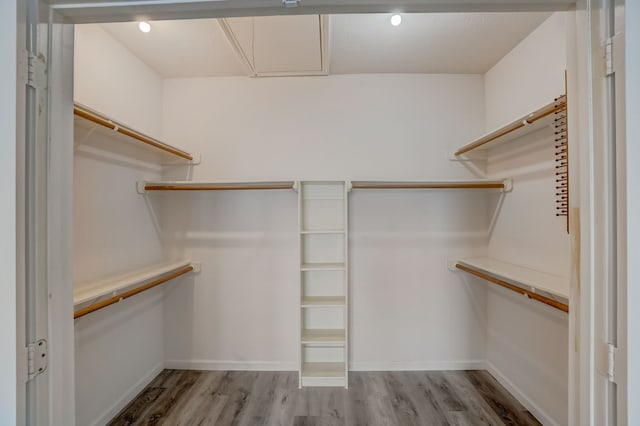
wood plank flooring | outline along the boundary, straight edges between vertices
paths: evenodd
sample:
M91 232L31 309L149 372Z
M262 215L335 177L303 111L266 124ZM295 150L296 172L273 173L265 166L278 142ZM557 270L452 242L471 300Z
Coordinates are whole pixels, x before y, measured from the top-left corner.
M297 372L204 371L165 370L111 421L110 425L177 425L316 426L346 426L477 425L540 425L538 421L486 371L374 372L350 372L349 390L338 388L298 388Z

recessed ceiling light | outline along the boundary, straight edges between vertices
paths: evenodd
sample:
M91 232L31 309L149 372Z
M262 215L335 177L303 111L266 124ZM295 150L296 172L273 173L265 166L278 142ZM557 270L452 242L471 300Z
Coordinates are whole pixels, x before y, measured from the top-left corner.
M139 30L144 33L149 33L151 30L151 26L148 22L144 21L140 21L139 24Z
M398 14L394 14L393 16L392 14L390 21L393 26L398 26L401 24L402 20L402 16Z

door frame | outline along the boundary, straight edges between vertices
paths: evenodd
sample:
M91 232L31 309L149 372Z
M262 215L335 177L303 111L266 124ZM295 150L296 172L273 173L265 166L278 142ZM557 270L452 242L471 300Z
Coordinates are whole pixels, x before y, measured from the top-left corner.
M18 363L17 343L18 327L18 300L16 240L17 203L16 199L17 191L16 148L20 140L18 133L17 94L16 85L18 68L16 50L18 45L17 34L21 18L18 8L18 0L0 2L0 54L3 60L0 64L0 91L3 95L0 99L0 187L1 206L0 237L0 337L3 347L0 353L0 424L17 424L18 395L22 392L17 379Z
M68 191L72 184L72 156L70 161L68 151L73 130L72 109L72 55L69 51L69 23L110 22L141 19L193 18L322 13L390 12L521 11L559 10L559 5L565 8L573 3L569 1L535 0L499 4L492 2L481 3L470 1L449 2L348 0L323 6L327 1L306 0L298 7L284 8L279 1L271 1L265 6L266 0L232 0L225 2L210 0L196 0L188 3L157 0L129 2L125 1L98 1L89 3L78 0L53 0L50 14L54 28L50 56L52 60L49 79L53 83L50 104L52 113L56 115L51 123L51 145L63 147L50 163L58 180L53 184L57 191ZM576 311L570 322L571 347L575 347L576 351L570 351L570 423L587 425L594 424L595 408L599 403L595 397L594 386L596 378L595 310L598 300L595 296L598 283L595 247L600 242L602 226L596 219L596 203L600 177L594 173L595 137L594 118L598 118L598 108L589 103L599 101L593 95L595 83L591 80L595 67L594 27L598 18L597 11L592 11L592 0L579 0L577 7L576 31L580 36L577 41L576 69L589 70L576 84L576 94L571 97L576 106L576 136L581 140L579 201L582 238L580 244L582 255L579 270L582 283L572 279L571 295L576 297L571 308ZM59 352L51 357L51 385L57 389L56 394L67 394L51 404L50 411L57 411L55 424L73 424L74 407L73 360L73 344L72 295L73 291L71 258L72 208L70 197L49 208L50 222L63 224L56 238L62 238L63 244L56 254L61 262L53 273L57 284L52 290L49 304L51 324L56 323L55 332L51 337L51 347Z

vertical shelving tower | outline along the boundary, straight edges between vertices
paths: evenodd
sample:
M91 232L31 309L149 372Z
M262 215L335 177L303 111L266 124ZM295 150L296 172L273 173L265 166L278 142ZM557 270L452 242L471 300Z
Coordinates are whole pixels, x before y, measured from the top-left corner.
M301 181L299 185L299 210L300 302L299 387L323 386L348 387L348 228L348 183L344 181Z

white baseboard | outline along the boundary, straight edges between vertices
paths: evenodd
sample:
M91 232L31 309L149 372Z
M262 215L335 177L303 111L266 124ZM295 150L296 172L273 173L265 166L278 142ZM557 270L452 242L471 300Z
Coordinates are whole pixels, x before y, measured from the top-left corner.
M541 423L546 426L559 426L559 423L550 416L527 396L521 389L507 378L495 365L488 361L486 361L486 370L505 388Z
M453 370L486 370L486 365L485 360L461 360L459 361L440 361L418 362L351 362L349 365L349 371L430 371Z
M170 360L165 362L165 368L171 369L190 370L208 370L215 371L219 370L240 371L297 371L298 367L296 363L289 362L269 361L230 361L208 360ZM459 370L473 370L475 369L486 370L486 365L484 360L465 360L461 361L412 362L352 362L349 366L349 371L416 371Z
M153 368L129 389L123 393L119 399L93 422L93 426L106 425L130 402L165 368L164 363L160 363Z
M180 370L203 370L215 371L219 370L240 371L298 371L298 365L292 362L274 361L224 361L201 359L193 360L170 360L165 362L165 368ZM473 359L474 360L451 361L407 362L353 362L349 363L349 371L412 371L465 370L486 370L485 360Z
M165 368L169 369L190 370L206 370L215 371L219 370L240 371L298 371L298 365L294 362L268 361L231 361L209 360L197 360L169 360L165 362Z

